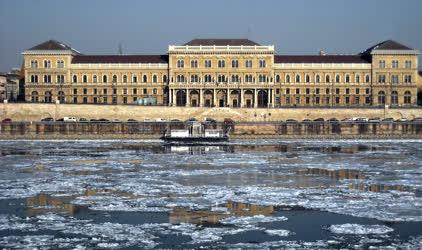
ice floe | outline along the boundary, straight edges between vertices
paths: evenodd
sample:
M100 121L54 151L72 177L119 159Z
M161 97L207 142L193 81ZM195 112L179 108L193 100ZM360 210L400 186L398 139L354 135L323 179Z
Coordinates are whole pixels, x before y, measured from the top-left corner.
M341 234L355 234L359 235L376 234L385 234L394 231L393 229L387 226L383 225L368 225L354 224L347 223L347 224L330 225L329 229L332 233Z

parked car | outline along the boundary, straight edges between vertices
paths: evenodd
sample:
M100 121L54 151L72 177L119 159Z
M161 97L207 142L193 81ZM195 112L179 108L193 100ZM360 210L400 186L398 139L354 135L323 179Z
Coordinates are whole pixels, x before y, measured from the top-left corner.
M186 121L190 122L197 121L197 119L195 118L190 118Z
M377 123L381 121L381 119L377 117L373 118L370 118L368 121L368 122L373 123Z
M63 120L65 122L77 122L77 118L75 117L64 117Z
M118 123L121 121L117 119L113 119L112 121L111 119L111 122Z
M204 121L206 122L213 123L217 123L217 121L215 119L211 118L205 118Z
M386 118L381 121L383 122L394 122L394 119L392 118Z
M158 118L154 121L159 122L164 122L167 120L162 118Z
M422 118L421 118L417 117L419 118L415 118L411 121L414 122L421 123L422 122Z
M409 120L406 118L400 118L395 121L399 122L406 122Z
M41 121L46 122L51 122L55 120L51 117L48 117L46 118L41 119Z
M128 119L127 122L132 123L139 122L137 120L133 119Z
M98 119L90 119L90 122L98 122Z
M10 118L6 118L2 120L2 123L11 123L12 121L12 119Z
M286 123L296 123L299 121L292 119L288 119L287 118Z
M324 122L324 119L322 118L318 118L313 120L316 122Z
M312 120L310 119L305 119L303 120L301 121L306 123L307 122L312 122Z
M84 118L80 118L79 121L80 122L88 122L88 119Z
M152 122L152 120L148 118L146 118L142 121L147 122Z
M102 118L97 121L104 122L109 122L109 120L104 118Z
M171 122L182 122L178 119L172 119Z
M357 117L359 118L355 118L354 121L359 122L368 122L368 118L362 117Z
M230 125L234 124L234 120L230 118L224 118L224 121L223 121L225 125Z
M55 120L61 122L64 121L64 118L58 118L60 119L57 119Z
M340 121L345 122L350 122L354 120L351 118L345 118Z
M339 120L335 118L331 118L327 120L327 121L331 123L335 123L339 122Z

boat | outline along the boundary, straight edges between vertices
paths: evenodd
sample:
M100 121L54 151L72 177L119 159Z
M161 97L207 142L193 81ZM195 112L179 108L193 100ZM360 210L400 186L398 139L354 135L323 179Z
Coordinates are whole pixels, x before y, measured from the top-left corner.
M221 129L208 129L200 122L196 121L192 121L187 123L187 129L168 129L161 139L166 142L173 143L205 143L224 142L229 140L228 135Z

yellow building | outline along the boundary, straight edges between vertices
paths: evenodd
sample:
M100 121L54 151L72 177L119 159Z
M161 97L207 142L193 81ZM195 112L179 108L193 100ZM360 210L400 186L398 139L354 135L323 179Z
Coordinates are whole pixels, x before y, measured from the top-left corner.
M322 107L341 106L413 106L417 104L417 97L419 77L418 70L418 51L390 40L380 43L357 55L327 55L322 51L317 55L276 55L274 45L260 45L247 39L195 39L183 45L169 45L168 55L85 55L66 45L57 41L51 40L24 51L25 84L26 102L47 102L103 104L130 104L209 107L301 107L318 106Z

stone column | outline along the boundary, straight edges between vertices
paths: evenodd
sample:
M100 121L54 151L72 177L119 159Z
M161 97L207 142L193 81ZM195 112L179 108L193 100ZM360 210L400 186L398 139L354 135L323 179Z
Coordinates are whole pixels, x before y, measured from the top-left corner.
M257 108L258 106L258 104L257 99L258 101L257 94L257 89L254 89L254 101L253 99L254 104L254 108Z
M190 105L190 100L189 89L186 89L186 105L184 106L189 107Z
M203 95L202 91L204 90L200 89L199 90L199 101L198 99L199 103L199 107L203 107L203 101L202 97Z
M226 106L229 107L231 106L230 101L230 89L227 89L227 98L226 103L227 101Z
M275 89L272 89L272 102L271 107L274 108L275 106Z
M213 105L214 107L217 106L217 92L215 88L213 91Z
M173 89L172 92L172 99L173 101L172 106L176 106L177 105L176 90L177 89Z
M267 108L270 107L270 103L272 103L271 97L272 97L271 93L271 89L268 89L267 96L268 101L267 104Z
M172 106L172 91L169 87L168 100L168 106Z
M238 104L240 108L244 107L244 96L243 89L244 88L240 89L240 97L239 104Z

